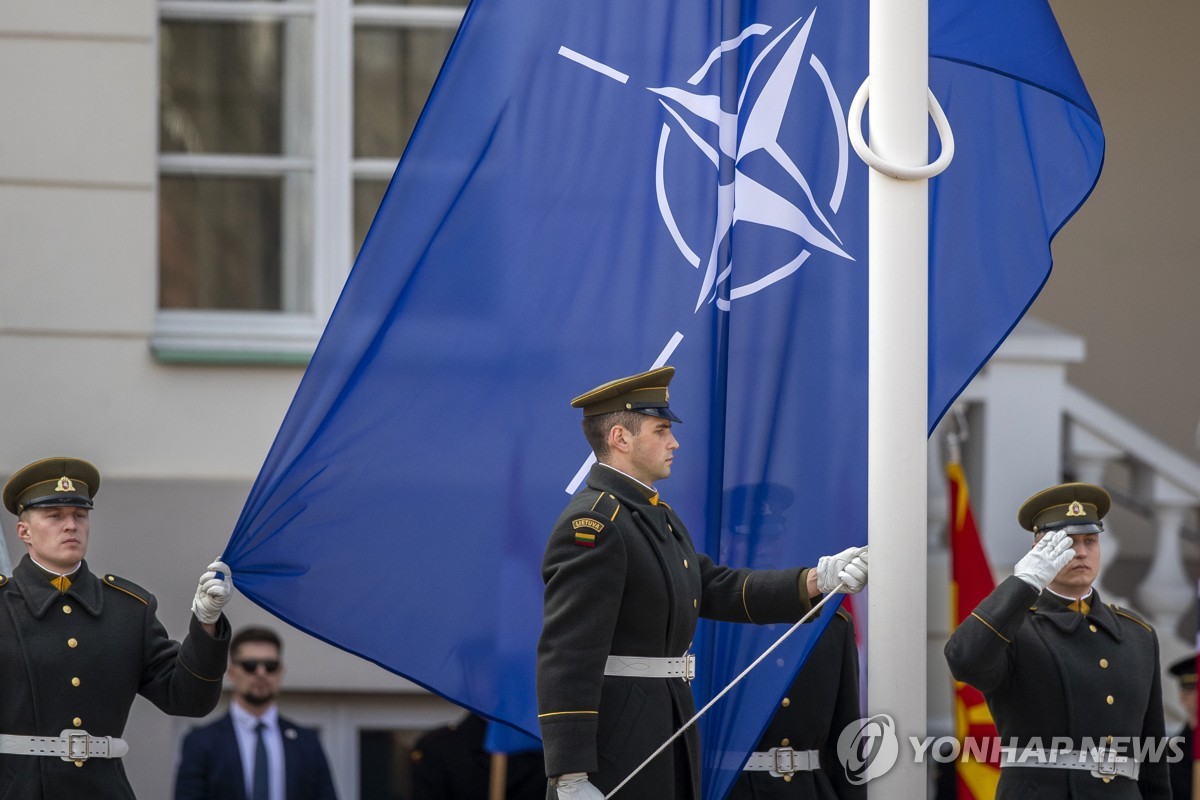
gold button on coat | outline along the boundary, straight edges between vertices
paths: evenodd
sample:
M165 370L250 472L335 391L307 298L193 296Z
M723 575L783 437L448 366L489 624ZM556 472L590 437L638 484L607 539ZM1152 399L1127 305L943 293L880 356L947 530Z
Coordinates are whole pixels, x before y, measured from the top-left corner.
M82 767L84 763L84 762L80 760L76 760L74 763L76 767Z
M1112 705L1114 702L1114 698L1111 694L1106 697L1106 701L1108 705Z
M64 605L62 608L63 613L66 614L71 614L72 612L72 608L68 605Z
M1092 632L1097 632L1097 628L1094 624L1090 624L1088 629Z
M72 686L76 687L80 686L81 682L79 678L74 676L71 680L71 682Z
M67 640L67 644L69 648L76 648L79 642L73 637Z
M76 728L80 728L82 725L82 721L80 717L75 717L72 722L73 726Z
M790 698L785 697L782 701L781 705L786 708L786 707L790 706Z
M1108 668L1109 664L1108 659L1102 658L1099 662L1099 666L1104 669Z
M790 745L790 739L787 738L783 738L780 746L785 747L791 746Z
M683 565L685 569L689 567L689 564L687 558L683 559Z

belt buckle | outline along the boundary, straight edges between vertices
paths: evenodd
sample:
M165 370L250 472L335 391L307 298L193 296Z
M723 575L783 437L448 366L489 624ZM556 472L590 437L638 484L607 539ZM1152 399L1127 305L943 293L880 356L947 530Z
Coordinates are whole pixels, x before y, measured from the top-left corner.
M65 761L85 761L89 759L90 741L90 735L85 731L72 731L66 732L67 746L67 754L61 759ZM76 752L77 745L81 746L83 752Z
M793 774L796 770L796 751L790 747L778 747L771 750L773 762L772 775L780 776Z
M1096 757L1097 771L1100 776L1108 777L1117 775L1117 767L1115 751L1109 748L1101 748L1093 752Z
M684 673L683 677L685 681L691 683L694 679L696 674L695 667L695 654L685 654L684 659Z

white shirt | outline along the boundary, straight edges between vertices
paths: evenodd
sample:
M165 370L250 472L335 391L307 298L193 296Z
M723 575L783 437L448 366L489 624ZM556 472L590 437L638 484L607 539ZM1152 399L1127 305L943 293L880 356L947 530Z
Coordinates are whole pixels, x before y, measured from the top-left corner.
M255 755L257 741L256 728L260 721L266 725L263 734L269 766L269 800L286 800L286 783L283 747L277 708L273 703L260 717L256 717L235 701L229 706L243 767L246 797L252 796Z
M1080 598L1066 596L1052 590L1047 587L1048 592L1070 603L1076 602L1078 600L1088 601L1090 605L1093 592L1090 587L1087 594Z

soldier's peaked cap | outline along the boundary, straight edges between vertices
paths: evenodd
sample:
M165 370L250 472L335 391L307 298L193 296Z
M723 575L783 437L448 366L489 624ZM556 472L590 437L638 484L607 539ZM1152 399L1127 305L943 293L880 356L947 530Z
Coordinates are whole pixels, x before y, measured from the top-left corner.
M1196 654L1193 653L1173 663L1168 670L1173 676L1179 680L1182 688L1195 688L1197 683L1197 662Z
M630 411L678 422L683 421L670 410L668 386L674 375L675 367L665 366L653 370L610 381L578 396L570 402L573 407L582 409L585 417L620 411Z
M57 456L36 461L20 469L8 480L3 490L3 504L12 514L18 515L28 508L69 506L91 509L100 484L100 476L96 466L80 458Z
M1102 518L1110 511L1111 497L1102 487L1086 483L1065 483L1045 489L1026 500L1018 512L1018 522L1022 527L1035 533L1065 529L1068 534L1098 533L1103 530Z

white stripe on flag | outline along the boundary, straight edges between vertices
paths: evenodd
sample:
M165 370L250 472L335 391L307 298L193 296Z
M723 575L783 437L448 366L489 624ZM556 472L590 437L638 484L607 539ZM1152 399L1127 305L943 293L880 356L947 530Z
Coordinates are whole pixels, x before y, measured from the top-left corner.
M564 46L560 46L558 53L566 58L613 79L623 84L627 83L629 76L621 72L570 49Z

